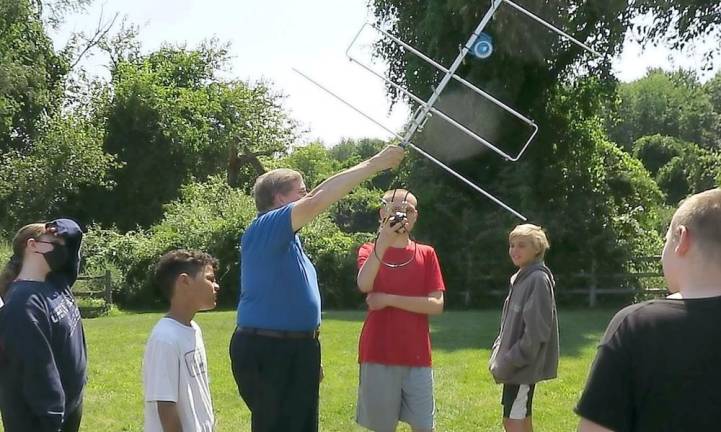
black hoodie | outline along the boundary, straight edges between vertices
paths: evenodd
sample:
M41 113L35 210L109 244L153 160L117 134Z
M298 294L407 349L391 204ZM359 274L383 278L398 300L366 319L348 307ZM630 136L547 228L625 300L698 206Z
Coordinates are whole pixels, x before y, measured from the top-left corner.
M61 430L65 416L78 408L82 401L83 389L86 382L86 367L87 363L85 339L80 314L70 290L77 278L79 267L79 251L83 233L76 223L67 219L59 219L48 224L57 227L57 234L65 239L69 259L63 269L50 273L44 282L16 281L11 284L7 293L4 306L0 310L0 409L5 432L56 432Z

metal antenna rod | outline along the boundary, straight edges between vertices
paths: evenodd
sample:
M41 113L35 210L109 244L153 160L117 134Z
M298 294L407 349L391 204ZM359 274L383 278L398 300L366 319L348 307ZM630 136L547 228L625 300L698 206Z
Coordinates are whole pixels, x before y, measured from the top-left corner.
M511 156L484 140L476 136L474 138L511 161L518 161L538 131L533 121L522 115L489 94L478 88L459 76L455 73L477 39L497 10L504 3L544 26L557 34L599 57L602 55L577 39L509 0L492 0L489 9L468 40L451 66L447 69L429 57L381 28L376 24L367 24L382 34L435 67L445 74L429 99L415 115L408 129L401 145L410 140L425 121L429 114L434 110L433 106L451 79L455 79L464 85L531 126L535 130L517 155ZM346 51L347 58L362 66L366 66L353 57L350 51L365 26L365 24L356 35ZM390 80L381 76L383 80L392 85L396 84ZM459 128L468 134L464 128Z
M497 198L459 174L437 159L415 145L411 142L408 142L407 145L443 169L486 197L498 205L510 212L517 217L526 222L527 218Z
M533 131L519 152L515 155L508 154L492 143L433 106L428 106L429 112L437 115L474 139L500 155L505 159L511 161L518 161L525 151L537 133L539 128L535 123L499 100L455 74L451 77L460 82L471 90L522 121L530 127ZM399 84L377 72L367 65L353 56L350 52L350 46L347 52L348 59L412 99L419 104L421 109L428 107L426 102ZM379 28L372 26L377 30L388 37L424 59L442 71L448 73L446 68L436 63L420 52ZM428 117L427 115L418 127L417 132L421 130L423 123ZM420 111L420 109L411 116L415 118Z
M427 102L425 107L421 110L413 120L402 141L401 146L409 142L430 111L430 107L434 105L441 93L445 88L469 51L482 31L493 16L504 0L494 0L492 5L486 13L461 51L438 85L435 89Z
M561 30L551 24L540 18L531 12L518 5L511 1L507 0L503 0L504 3L507 4L515 9L554 32L571 41L577 45L583 48L598 57L603 57L600 53Z
M525 217L495 197L412 143L411 140L414 134L421 129L432 112L505 158L516 162L522 155L538 131L538 126L532 121L494 97L454 74L500 6L504 3L559 35L598 57L603 56L585 44L510 0L490 0L490 7L465 44L451 66L447 69L429 57L374 24L369 24L374 28L412 53L418 56L445 74L434 89L428 101L424 101L393 81L382 76L363 63L353 58L350 51L366 25L362 26L346 51L347 57L420 104L404 135L400 135L295 68L294 71L353 110L399 139L401 147L409 147L516 216L525 221ZM507 154L494 145L441 111L434 107L441 94L453 78L533 128L533 133L518 154L513 156Z
M488 192L481 188L453 170L437 159L415 145L411 142L407 141L404 146L409 147L457 178L475 190L479 192L498 205L510 212L521 220L526 221L526 217ZM402 140L405 138L345 100L332 91L322 85L305 74L294 68L291 69L345 105L375 124L399 139Z

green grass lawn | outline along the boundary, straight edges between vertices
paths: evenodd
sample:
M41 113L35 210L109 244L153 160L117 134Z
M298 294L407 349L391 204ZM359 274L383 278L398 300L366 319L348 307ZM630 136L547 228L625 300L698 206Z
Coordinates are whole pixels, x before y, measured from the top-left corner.
M500 387L494 384L487 370L488 351L497 331L499 311L470 311L466 312L447 312L432 320L433 357L434 361L437 431L500 431ZM89 351L89 382L86 392L82 431L141 431L143 411L141 376L141 366L144 344L150 330L162 313L145 313L84 320ZM537 386L534 407L534 421L537 431L574 431L578 420L572 410L581 390L595 351L595 346L613 312L609 310L581 310L560 312L562 355L558 379ZM354 423L358 368L356 361L358 337L364 315L360 312L324 312L322 331L323 359L326 376L320 391L320 422L322 431L361 431ZM229 340L234 327L235 312L222 311L199 314L196 318L204 333L211 378L211 388L219 431L249 431L249 412L239 397L231 374L228 353ZM410 431L404 424L398 431Z

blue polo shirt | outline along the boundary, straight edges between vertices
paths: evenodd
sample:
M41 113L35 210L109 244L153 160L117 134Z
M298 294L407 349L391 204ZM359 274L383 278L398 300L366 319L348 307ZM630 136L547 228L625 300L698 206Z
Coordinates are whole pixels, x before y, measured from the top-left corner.
M294 202L283 207L258 215L248 227L243 235L240 243L241 259L240 284L240 298L237 312L237 325L242 326L276 330L299 331L310 331L316 329L320 323L320 299L316 271L303 249L298 237L292 228L291 214Z

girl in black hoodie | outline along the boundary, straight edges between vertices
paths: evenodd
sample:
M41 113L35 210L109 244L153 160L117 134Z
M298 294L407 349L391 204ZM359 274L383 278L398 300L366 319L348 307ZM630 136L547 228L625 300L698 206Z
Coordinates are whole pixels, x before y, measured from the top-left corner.
M21 228L13 240L13 255L0 276L0 294L5 304L0 310L0 409L5 432L76 432L79 428L82 411L83 388L86 382L86 345L79 311L71 292L71 287L77 278L82 231L75 222L67 219L59 219L46 224L31 224Z

